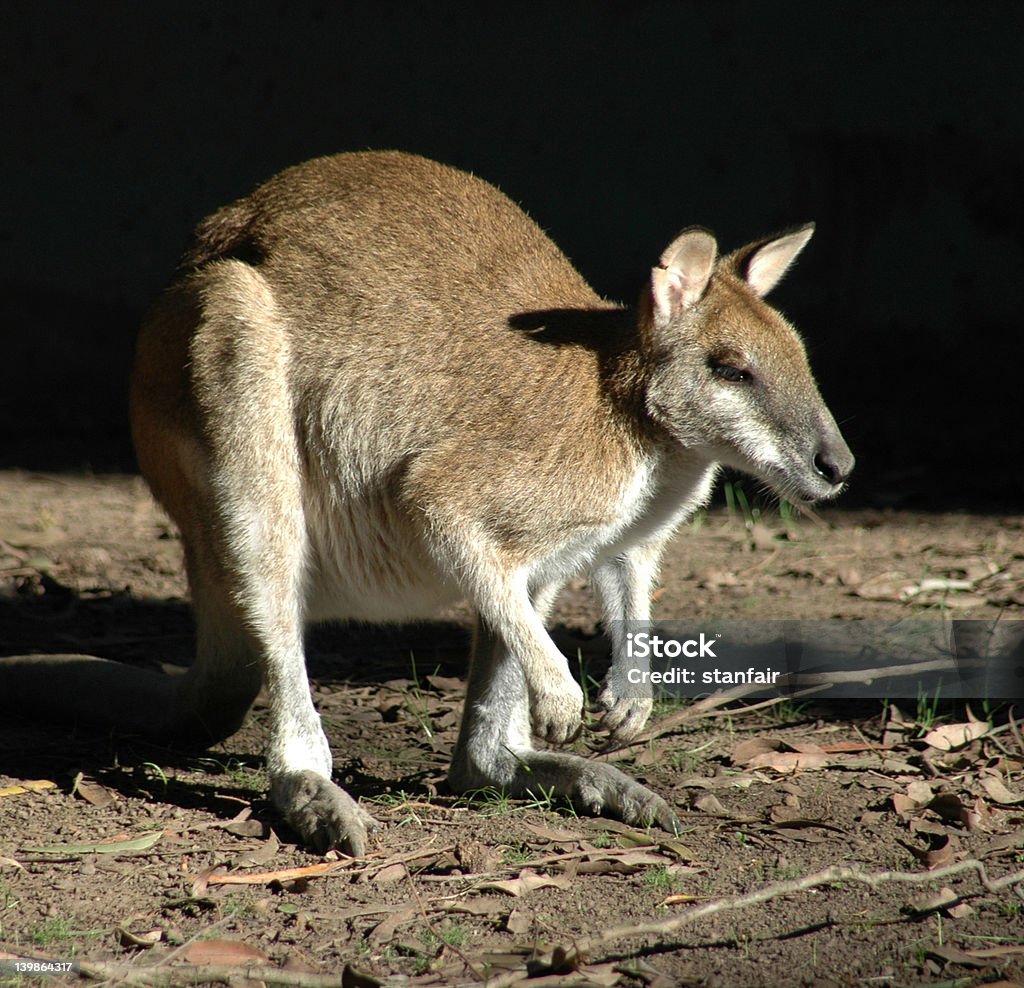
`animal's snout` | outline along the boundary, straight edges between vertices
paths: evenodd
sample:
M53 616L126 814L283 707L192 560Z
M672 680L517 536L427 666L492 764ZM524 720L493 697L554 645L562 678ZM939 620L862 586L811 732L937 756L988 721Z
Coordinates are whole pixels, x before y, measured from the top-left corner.
M849 448L840 436L821 444L813 455L812 464L814 471L831 485L835 486L844 483L849 477L853 470L855 463L855 459Z

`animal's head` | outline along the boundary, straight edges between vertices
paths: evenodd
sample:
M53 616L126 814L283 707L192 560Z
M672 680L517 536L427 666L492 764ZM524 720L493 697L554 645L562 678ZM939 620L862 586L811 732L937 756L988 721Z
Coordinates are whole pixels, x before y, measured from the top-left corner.
M719 259L715 237L701 229L686 229L662 254L660 266L654 269L641 307L640 334L652 368L646 398L648 414L681 444L705 453L708 458L750 474L768 484L779 495L794 501L813 501L838 495L853 468L854 458L819 393L798 334L782 315L763 300L811 238L813 225L748 246Z

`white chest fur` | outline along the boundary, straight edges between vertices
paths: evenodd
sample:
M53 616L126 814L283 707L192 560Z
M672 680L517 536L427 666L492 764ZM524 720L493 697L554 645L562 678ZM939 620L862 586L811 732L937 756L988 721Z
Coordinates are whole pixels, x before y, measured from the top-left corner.
M612 519L605 524L581 531L576 537L535 563L530 569L529 584L536 589L563 583L576 575L632 548L660 542L668 538L681 523L707 502L717 471L717 465L693 456L675 455L644 459L624 489Z

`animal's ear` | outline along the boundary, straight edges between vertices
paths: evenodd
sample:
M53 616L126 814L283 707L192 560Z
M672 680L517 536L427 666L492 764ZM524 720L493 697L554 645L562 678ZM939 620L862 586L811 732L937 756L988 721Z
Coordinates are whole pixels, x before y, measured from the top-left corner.
M715 264L717 249L716 240L708 231L698 228L689 228L681 233L662 253L659 267L652 269L651 282L652 303L656 321L663 325L696 304L704 294Z
M737 253L739 273L747 282L758 296L762 297L773 289L805 246L814 232L815 227L813 223L809 223L794 231L746 249Z

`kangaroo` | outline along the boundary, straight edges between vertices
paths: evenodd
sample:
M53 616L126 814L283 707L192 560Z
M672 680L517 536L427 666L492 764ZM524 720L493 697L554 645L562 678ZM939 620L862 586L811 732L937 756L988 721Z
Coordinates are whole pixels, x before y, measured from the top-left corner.
M197 625L197 658L184 676L164 677L86 656L21 657L0 662L0 695L27 695L60 677L76 708L150 734L211 743L234 733L263 683L271 712L267 759L272 801L307 844L362 854L376 820L331 780L332 758L305 676L303 626L332 618L391 623L428 617L466 597L477 612L466 703L448 780L456 792L490 785L517 796L543 785L588 811L673 830L679 825L669 803L609 764L534 746L534 737L557 748L580 731L584 695L544 627L558 591L573 575L590 571L613 639L613 664L599 701L609 737L626 741L644 728L652 700L627 689L623 621L649 621L651 589L663 548L680 523L708 500L720 464L746 471L783 497L806 502L833 497L842 490L855 462L815 384L799 336L764 299L811 238L811 224L721 256L710 232L687 228L666 248L632 309L600 299L540 228L496 188L463 172L403 152L364 152L322 158L291 168L203 222L174 283L147 316L139 337L131 388L132 428L139 464L156 498L180 529Z

